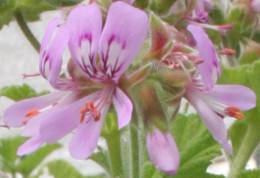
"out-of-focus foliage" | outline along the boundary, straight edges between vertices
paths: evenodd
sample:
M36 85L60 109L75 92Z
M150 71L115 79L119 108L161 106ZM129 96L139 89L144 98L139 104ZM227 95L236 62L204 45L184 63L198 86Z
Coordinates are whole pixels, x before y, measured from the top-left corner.
M51 161L47 166L50 174L54 176L56 178L103 178L105 177L101 175L99 176L84 176L80 174L78 170L74 168L71 164L66 161L62 160L54 160L56 161Z
M20 11L24 17L27 21L34 21L39 19L40 12L41 13L45 11L58 9L56 8L64 6L74 5L82 1L80 0L1 0L0 3L0 30L3 26L3 25L7 24L12 20L13 20L15 15L17 11Z
M17 156L16 153L17 148L26 140L20 137L16 137L14 138L9 138L1 139L0 142L0 169L5 173L9 173L13 175L18 173L22 175L24 176L22 177L29 177L34 170L41 164L46 157L54 151L61 147L57 144L53 145L48 145L43 147L31 155L20 157Z

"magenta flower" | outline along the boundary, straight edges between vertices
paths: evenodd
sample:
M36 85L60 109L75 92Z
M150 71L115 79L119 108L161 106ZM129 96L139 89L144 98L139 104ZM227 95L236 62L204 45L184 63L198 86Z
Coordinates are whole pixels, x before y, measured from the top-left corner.
M202 120L212 134L215 139L220 143L227 152L232 153L232 147L228 141L227 132L223 119L226 115L234 118L241 119L244 117L241 110L248 110L255 107L256 101L256 97L254 92L248 88L243 86L237 85L220 85L214 84L217 80L219 72L220 71L216 53L213 45L207 35L201 27L194 25L189 25L188 28L194 38L199 54L204 61L198 67L198 75L194 76L191 81L187 88L186 95L187 100L191 103L200 115Z
M167 132L163 133L159 130L158 129L154 129L152 133L148 133L146 139L147 148L150 159L156 166L157 168L166 173L169 175L175 175L179 166L179 154L177 146L174 139L171 134Z
M197 0L196 3L195 9L193 10L192 15L192 20L199 22L204 23L208 22L209 18L208 17L208 11L210 11L211 10L213 5L211 1L209 0Z
M119 86L119 80L121 76L127 69L142 46L148 30L148 17L144 12L125 3L121 2L114 2L108 10L106 21L102 31L102 18L101 11L95 3L88 5L81 5L75 8L69 15L65 23L59 18L53 19L49 24L41 46L40 72L50 83L55 89L62 90L47 95L18 102L6 110L4 114L4 120L7 125L11 127L19 127L24 126L23 135L31 138L19 148L18 153L20 155L29 153L37 149L44 143L53 143L60 139L69 133L75 131L69 146L70 152L73 157L81 159L89 157L96 147L105 116L112 102L117 113L119 129L128 124L131 118L132 110L132 102ZM72 61L70 61L68 68L69 77L66 77L66 73L62 73L62 55L67 47L72 55ZM92 88L95 92L89 92Z

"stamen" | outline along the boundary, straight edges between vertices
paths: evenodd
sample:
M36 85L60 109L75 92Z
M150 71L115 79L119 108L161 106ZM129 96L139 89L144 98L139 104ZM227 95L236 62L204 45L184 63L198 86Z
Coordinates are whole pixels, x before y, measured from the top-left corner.
M91 114L94 119L94 121L99 121L100 119L100 113L95 106L93 101L88 101L90 102L87 102L85 106L82 109L81 107L80 114L80 123L83 123L85 119L86 114Z
M225 109L225 114L226 114L239 120L240 120L244 119L244 115L239 108L235 107L229 107Z
M32 118L40 113L40 111L36 109L33 109L29 110L27 113L26 111L25 118L22 119L22 123L23 125L27 124L28 121L32 119Z
M234 49L230 48L225 48L221 50L220 49L219 54L228 56L232 56L236 54L236 51Z
M39 73L34 73L30 74L22 74L24 80L25 79L31 77L36 77L42 75Z

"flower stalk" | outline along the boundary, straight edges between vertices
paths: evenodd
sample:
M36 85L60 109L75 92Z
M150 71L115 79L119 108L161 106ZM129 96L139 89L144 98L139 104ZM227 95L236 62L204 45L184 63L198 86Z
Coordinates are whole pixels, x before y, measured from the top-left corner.
M111 176L114 177L122 177L123 173L122 164L121 151L120 144L121 146L120 139L120 134L119 130L114 131L109 135L105 137L108 148L109 155L110 161L110 168Z
M229 173L228 178L237 178L244 169L254 150L258 144L259 142L259 134L258 136L259 129L258 125L255 125L251 123L251 124L248 125L247 131L243 140L231 164L231 168Z
M39 52L40 46L39 42L38 41L31 31L26 22L22 14L18 9L15 13L15 17L16 21L18 24L23 33L27 39L36 51Z

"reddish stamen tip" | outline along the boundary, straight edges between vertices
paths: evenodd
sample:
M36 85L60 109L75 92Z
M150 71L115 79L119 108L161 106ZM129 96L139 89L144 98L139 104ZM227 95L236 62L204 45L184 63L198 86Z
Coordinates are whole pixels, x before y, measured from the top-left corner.
M226 107L225 113L230 116L239 120L240 120L244 119L244 115L240 110L239 108L235 107L228 107L227 109Z
M26 112L25 116L26 117L22 119L22 124L25 124L23 125L27 124L28 121L32 119L32 118L40 113L39 110L35 109L30 109L30 110Z
M230 48L225 48L223 49L219 52L221 55L232 56L236 54L236 51L234 49Z
M98 121L100 118L100 113L94 105L94 102L90 101L91 102L87 102L85 106L82 109L81 107L80 114L80 123L83 123L85 119L86 114L88 113L92 114L92 115L94 119L94 121Z
M39 114L39 110L35 109L30 109L30 110L26 112L25 116L27 117L31 117L35 116Z

